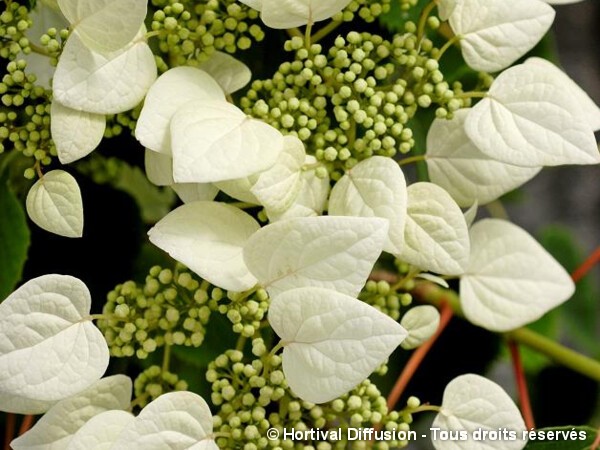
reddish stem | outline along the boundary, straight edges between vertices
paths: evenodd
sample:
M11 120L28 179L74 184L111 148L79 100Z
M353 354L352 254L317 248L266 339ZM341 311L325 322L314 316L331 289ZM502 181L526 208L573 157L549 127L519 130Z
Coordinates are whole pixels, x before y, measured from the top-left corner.
M6 413L6 419L5 434L3 450L10 450L10 442L13 440L16 426L16 418L15 414L11 413Z
M520 402L521 410L527 429L535 429L535 424L530 399L525 374L521 359L519 348L518 344L514 340L509 340L508 344L511 356Z
M34 418L34 416L32 415L25 415L19 429L19 436L23 435L25 433L30 430L33 424Z
M388 397L387 402L388 410L393 410L416 371L435 342L441 334L448 324L453 315L452 307L444 301L441 308L440 315L440 322L436 333L426 342L414 351L395 384Z
M600 429L598 429L597 432L596 437L594 441L590 447L590 450L597 450L600 446Z
M574 282L579 282L600 260L600 246L593 251L583 263L572 272L571 276Z

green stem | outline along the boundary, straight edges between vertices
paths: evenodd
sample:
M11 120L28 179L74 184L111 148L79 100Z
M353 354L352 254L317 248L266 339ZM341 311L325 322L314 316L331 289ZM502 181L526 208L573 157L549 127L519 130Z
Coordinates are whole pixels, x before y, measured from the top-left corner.
M417 32L417 42L421 42L424 37L427 20L433 9L437 6L437 0L433 0L425 6L421 13L418 25Z
M437 412L441 412L442 408L441 406L431 405L423 405L411 410L412 409L407 409L404 411L411 414L429 411Z
M581 354L539 334L527 328L523 327L504 334L506 338L511 339L536 351L545 355L552 360L588 377L600 382L600 362ZM425 302L439 306L445 301L451 306L455 314L460 317L465 317L460 307L460 302L458 294L451 290L444 289L430 282L418 282L412 293Z
M488 96L488 92L478 91L473 91L469 92L465 92L460 94L455 95L454 99L455 98L461 99L476 98L484 98Z
M402 159L403 160L398 161L399 166L402 166L418 162L425 161L427 159L426 155L416 155L411 157L410 157Z
M296 27L285 30L290 38L297 37L303 37L303 35L299 28Z
M508 214L504 206L500 200L496 200L486 205L486 208L492 217L501 219L505 220L509 220Z
M311 22L310 22L306 25L304 37L305 44L305 48L308 49L311 47L311 39L313 23Z
M243 351L244 347L246 343L247 339L245 336L241 335L240 335L236 344L236 350L239 351Z
M331 21L325 26L317 31L311 38L312 43L317 43L324 38L337 29L342 23L341 21Z
M163 360L161 370L163 374L167 373L169 370L170 363L171 349L171 344L167 343L165 343L163 355Z
M444 44L435 57L435 61L439 61L446 51L453 45L459 42L461 38L460 35L455 35Z

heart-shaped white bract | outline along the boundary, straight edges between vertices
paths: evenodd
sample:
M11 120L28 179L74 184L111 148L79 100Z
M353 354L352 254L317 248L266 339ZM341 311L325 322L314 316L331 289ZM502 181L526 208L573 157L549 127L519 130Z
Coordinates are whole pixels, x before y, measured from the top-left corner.
M143 38L144 28L137 37L123 48L110 53L99 53L87 48L76 33L70 36L60 58L53 81L53 94L55 99L65 106L78 110L99 114L115 114L132 109L140 103L158 75L153 53Z
M54 170L47 173L33 185L27 195L26 204L27 213L34 223L47 231L66 237L83 237L83 204L80 189L74 177L65 171L59 170Z
M96 415L87 422L74 434L65 450L109 450L125 428L131 425L136 418L129 412L117 410L111 410Z
M552 63L544 59L536 57L532 57L525 60L525 65L537 65L542 69L546 71L548 75L553 75L556 79L556 85L561 85L563 89L567 90L571 96L575 99L579 106L583 117L594 131L600 130L600 109L584 90L570 78L567 74L562 71Z
M387 235L389 222L385 219L377 218L318 216L291 219L280 221L262 228L249 239L244 249L244 259L248 268L272 297L290 289L308 286L330 288L351 296L358 295L382 250Z
M180 108L171 120L171 132L175 182L214 182L245 177L265 170L274 165L283 148L283 137L280 131L262 121L251 118L235 106L224 101L192 101Z
M199 68L207 72L211 77L215 79L226 94L231 94L245 87L251 80L252 74L249 68L243 63L227 53L217 51L212 54L208 60L200 64Z
M440 315L437 309L430 305L420 305L412 308L403 315L400 324L407 330L408 334L406 338L401 344L402 348L409 350L420 346L434 335L439 325L440 319Z
M171 143L170 124L173 116L179 108L191 101L198 100L225 100L225 94L217 82L205 71L191 67L177 67L167 71L158 78L149 90L145 98L143 107L136 125L135 136L144 146L153 151L171 155Z
M471 226L471 254L468 267L460 282L460 293L462 310L469 321L490 330L504 332L534 321L572 296L575 286L569 275L559 263L536 241L525 231L512 223L497 219L484 219Z
M335 185L331 192L328 211L330 215L335 215L369 217L381 217L390 220L389 235L384 250L391 253L400 253L404 245L404 232L407 210L407 193L406 182L402 171L395 160L380 156L373 156L359 163L345 174Z
M266 25L272 28L279 29L283 29L296 27L314 23L328 19L345 8L349 4L351 0L329 0L325 1L317 0L239 0L243 3L261 12L261 18Z
M110 450L129 450L134 449L157 450L177 450L190 449L219 450L212 437L213 429L213 420L211 412L206 402L199 395L189 392L182 391L168 393L160 396L145 407L130 425L126 427Z
M59 160L63 164L68 164L78 160L86 156L94 150L100 143L103 137L106 126L106 120L104 115L97 114L80 111L61 105L58 101L54 100L51 105L51 132L52 138L55 144ZM77 130L76 134L72 130Z
M460 41L462 54L466 62L472 69L480 71L493 72L499 71L509 66L535 46L546 33L552 24L555 16L555 10L540 0L461 0L455 2L448 17L450 25L455 34L461 37ZM447 7L444 13L449 12Z
M456 3L457 0L439 0L437 4L438 14L439 18L444 21L448 20Z
M521 167L508 164L495 160L480 151L471 141L464 130L464 124L469 113L470 109L462 109L455 112L452 120L440 119L434 119L427 136L427 146L426 161L430 178L432 182L445 189L461 207L469 207L475 202L482 204L486 204L498 198L502 195L520 186L531 179L540 171L542 167Z
M72 25L76 35L91 49L102 52L116 51L127 45L135 36L142 25L147 13L147 0L58 0L58 4L63 14Z
M405 229L405 245L401 252L395 256L402 260L409 263L423 270L431 271L445 275L458 275L463 273L467 265L469 256L469 241L468 228L463 214L459 207L446 191L433 183L419 182L408 186L408 213Z
M435 418L432 427L447 431L461 432L465 434L465 440L452 440L432 439L433 446L438 450L520 450L526 445L527 441L522 439L522 433L526 428L525 424L517 407L505 391L497 384L483 377L473 374L468 374L457 377L446 386L443 396L441 411ZM516 439L497 439L483 438L483 433L491 431L498 433L498 430L507 430L516 433Z
M89 291L83 282L70 276L56 275L46 275L28 281L0 303L0 364L5 370L0 371L0 408L5 411L26 414L36 414L44 411L37 402L56 402L86 389L101 377L108 365L109 353L107 344L102 334L92 323L90 317L91 300Z
M242 255L242 250L251 235L258 231L260 226L251 216L237 208L223 203L202 201L184 204L171 212L154 226L148 233L151 242L188 267L207 281L225 289L235 291L244 291L256 285L256 279L247 268Z
M584 116L579 100L555 72L547 69L544 64L520 64L505 71L495 79L486 97L471 109L465 121L465 129L468 136L478 149L493 159L510 164L527 167L552 166L566 164L595 164L600 162L600 156L592 129Z
M282 359L283 370L288 384L292 391L302 399L315 403L324 403L346 393L368 377L379 365L383 363L407 335L406 330L391 318L361 301L329 289L306 287L286 291L272 299L268 314L269 323L281 339L284 349Z
M259 202L272 214L282 213L292 205L298 196L302 187L302 169L306 156L304 145L299 139L293 136L285 136L283 142L283 149L274 166L259 175L258 178L251 188L251 192Z
M71 447L70 443L76 434L91 420L106 412L128 414L123 411L129 407L132 393L132 384L131 379L123 375L115 375L98 381L82 392L58 402L25 434L11 442L11 447L15 450L60 450L82 447Z
M256 205L260 205L260 203L251 190L261 174L254 174L247 177L231 180L222 181L214 183L217 188L231 197L240 201L250 203Z

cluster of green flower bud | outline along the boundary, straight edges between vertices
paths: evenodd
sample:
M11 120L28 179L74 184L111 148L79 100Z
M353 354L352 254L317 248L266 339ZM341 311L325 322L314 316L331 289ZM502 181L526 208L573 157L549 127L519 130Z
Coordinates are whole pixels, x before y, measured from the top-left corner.
M207 291L209 284L200 280L184 266L177 264L175 271L155 266L151 268L143 286L139 286L132 280L119 285L109 293L103 311L104 318L97 322L107 341L112 355L118 357L129 357L134 356L142 360L164 344L200 347L205 336L205 326L209 319L211 312L207 304L209 297Z
M113 115L106 116L106 128L104 134L105 139L119 136L126 130L133 134L143 106L143 102L130 110Z
M223 51L234 54L237 50L245 50L251 47L253 41L261 41L264 37L264 33L258 23L253 23L258 17L258 12L235 0L211 0L199 2L188 0L153 0L152 4L158 8L154 13L151 26L152 34L157 35L159 53L157 57L158 68L162 73L170 67L185 65L197 65L205 60L215 51Z
M381 15L390 11L391 5L391 0L352 0L343 11L333 16L332 19L336 21L352 22L357 16L369 23L373 22Z
M232 330L246 338L253 337L259 329L261 325L261 321L265 318L269 305L269 297L267 293L264 289L253 289L247 292L225 292L218 288L213 288L210 294L209 306L213 311L217 311L227 317L232 324Z
M23 54L27 54L31 52L30 42L25 35L26 31L32 26L32 24L27 7L22 5L15 1L10 2L6 2L6 8L0 15L0 57L4 59L14 60Z
M51 65L56 66L70 33L69 29L62 29L58 30L55 28L49 28L40 38L40 43L42 47L39 51L49 58Z
M42 165L46 166L52 163L52 156L56 156L56 150L50 136L50 93L40 86L35 85L36 79L35 75L26 73L26 61L22 59L8 62L6 68L7 72L0 83L0 97L5 110L0 113L0 153L13 149L25 156L33 159L32 166L25 170L25 177L32 180L36 175L34 167Z
M359 295L359 299L369 304L378 310L396 320L400 318L402 307L407 306L412 302L412 297L408 292L400 293L385 280L376 281L369 280Z
M161 367L154 365L148 368L138 375L134 382L134 401L135 406L141 409L149 403L163 394L176 391L184 391L188 389L188 383L184 380L180 380L177 374L162 371Z

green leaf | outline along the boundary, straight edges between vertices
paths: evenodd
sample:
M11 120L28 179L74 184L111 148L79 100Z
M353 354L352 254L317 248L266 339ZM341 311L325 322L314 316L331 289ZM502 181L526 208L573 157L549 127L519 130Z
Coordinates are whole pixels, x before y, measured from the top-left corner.
M27 253L30 242L30 234L23 208L13 193L9 188L5 177L0 177L0 290L0 301L13 291L14 287L21 278L23 267L27 258Z
M591 448L597 433L595 429L587 426L566 426L560 427L544 428L530 432L530 438L524 450L587 450ZM530 439L535 435L536 439ZM573 440L571 436L577 436ZM540 437L543 432L543 439Z

